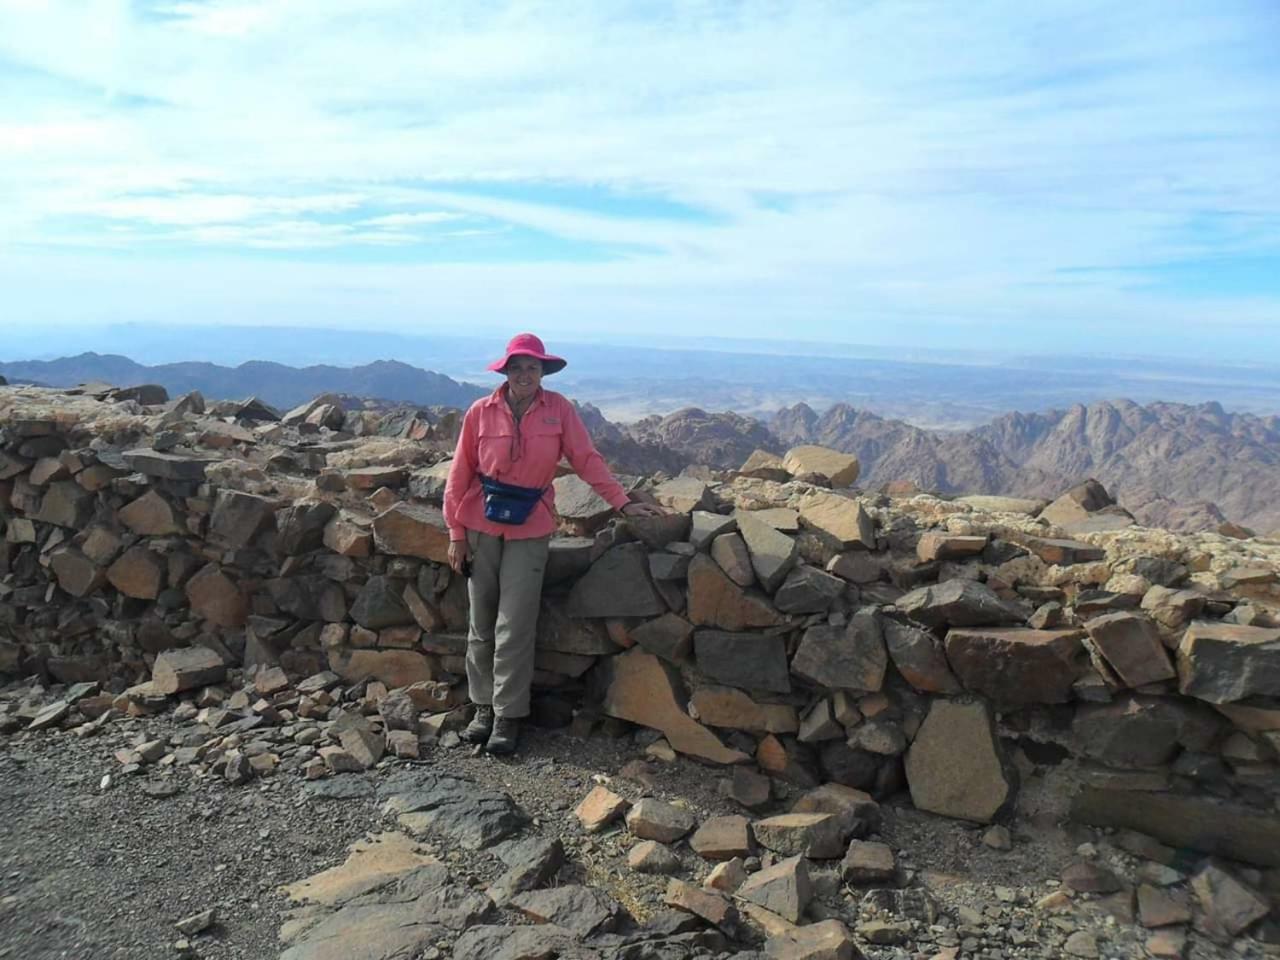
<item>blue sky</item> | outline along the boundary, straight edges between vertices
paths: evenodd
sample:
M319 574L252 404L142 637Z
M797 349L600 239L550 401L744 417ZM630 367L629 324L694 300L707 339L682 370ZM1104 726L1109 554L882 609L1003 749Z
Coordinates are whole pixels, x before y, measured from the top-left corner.
M753 337L948 348L1183 354L1215 349L1280 361L1280 6L1272 0L1076 2L591 3L245 0L159 2L0 0L0 325L44 331L123 322L323 326L407 332L536 329L547 334Z

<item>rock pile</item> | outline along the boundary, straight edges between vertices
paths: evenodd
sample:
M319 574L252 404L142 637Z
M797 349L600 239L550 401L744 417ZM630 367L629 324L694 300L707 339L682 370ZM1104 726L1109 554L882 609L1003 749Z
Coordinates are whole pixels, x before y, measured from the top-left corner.
M1011 820L1023 806L1060 800L1089 824L1140 830L1164 843L1270 868L1280 867L1280 544L1208 534L1181 537L1133 525L1095 484L1084 484L1047 507L1036 501L858 493L856 457L807 446L780 458L755 454L740 472L634 481L633 494L671 507L668 518L618 521L572 476L556 481L565 535L552 541L538 630L535 722L581 731L625 721L655 731L650 750L726 765L723 790L749 812L769 804L772 780L813 792L806 808L746 823L702 825L694 849L731 863L758 843L778 861L745 881L739 899L785 919L802 911L806 858L845 858L850 876L876 877L891 869L882 849L856 843L874 819L874 801L905 790L919 809L980 823ZM119 759L126 769L161 762L240 782L283 766L309 778L376 765L387 752L407 758L463 721L466 583L446 568L447 532L439 509L452 421L362 419L321 398L282 417L255 402L208 408L195 394L173 401L146 390L71 397L27 387L0 390L0 673L39 677L43 686L0 710L0 729L63 727L89 734L115 716L176 708L193 726L180 743L141 743ZM696 827L677 812L638 804L626 815L629 830L652 845L677 841ZM721 895L674 881L667 900L731 934L739 909ZM1195 888L1204 909L1252 885L1224 869ZM1244 906L1222 929L1235 936L1263 918ZM622 808L588 797L586 814L607 824ZM825 943L834 931L777 927L789 937ZM637 869L662 869L660 848L636 851ZM841 955L839 947L799 947L778 956Z

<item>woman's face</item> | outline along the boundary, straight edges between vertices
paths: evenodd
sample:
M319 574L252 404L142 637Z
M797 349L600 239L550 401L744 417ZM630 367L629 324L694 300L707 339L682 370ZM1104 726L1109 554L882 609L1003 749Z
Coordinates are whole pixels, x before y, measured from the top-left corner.
M539 388L542 376L542 361L532 357L518 355L512 357L507 363L504 369L507 377L510 395L513 399L523 401L531 398Z

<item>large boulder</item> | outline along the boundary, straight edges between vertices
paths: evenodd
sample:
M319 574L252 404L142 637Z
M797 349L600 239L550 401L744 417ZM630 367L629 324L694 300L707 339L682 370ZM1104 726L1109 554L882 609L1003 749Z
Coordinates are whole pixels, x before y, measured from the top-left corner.
M1184 634L1177 651L1177 670L1181 693L1213 703L1229 703L1255 696L1275 696L1280 689L1280 628L1248 626L1197 621L1191 624Z
M913 804L920 809L950 817L985 823L990 822L1012 802L1015 792L1015 782L1005 761L995 731L992 715L987 705L977 701L968 702L940 699L935 700L906 756L905 769Z
M838 451L827 447L816 445L801 445L789 449L782 459L782 466L793 476L801 476L807 474L818 474L826 477L834 488L853 486L858 478L860 470L859 460L855 455Z
M1064 703L1072 699L1072 685L1081 673L1084 650L1081 641L1084 631L1073 629L1054 630L990 627L950 630L946 636L945 647L948 660L955 674L965 689L979 693L1001 704Z
M1221 719L1209 708L1188 700L1130 695L1105 704L1082 704L1076 710L1071 730L1084 754L1108 764L1125 767L1155 767L1170 761L1181 747L1194 751L1204 751L1209 748L1222 726Z
M167 650L158 654L153 665L152 684L159 693L171 695L188 690L219 683L226 678L226 665L216 652L206 647L193 647Z

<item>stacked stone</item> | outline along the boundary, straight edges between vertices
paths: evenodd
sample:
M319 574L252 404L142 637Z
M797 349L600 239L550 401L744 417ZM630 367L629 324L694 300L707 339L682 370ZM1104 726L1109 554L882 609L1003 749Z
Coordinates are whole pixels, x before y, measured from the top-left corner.
M1280 548L1211 534L1182 537L1135 527L1094 484L1085 484L1055 502L857 494L857 458L807 446L781 458L757 454L737 473L712 480L691 475L634 484L635 493L669 506L668 518L619 521L573 476L556 481L564 534L552 543L538 631L536 720L587 731L599 714L662 732L667 750L739 768L726 781L744 806L769 800L769 778L811 789L827 782L883 797L905 786L921 808L985 823L1008 815L1016 804L1017 779L1067 757L1080 766L1074 812L1090 822L1140 828L1173 844L1267 864L1280 864L1276 808L1280 722ZM424 432L421 418L383 424L390 438L320 399L280 419L253 402L211 416L194 396L150 406L137 399L62 398L24 389L1 409L0 455L0 671L70 683L99 681L137 712L164 704L163 655L186 647L253 676L277 667L293 682L328 671L337 677L337 704L430 683L442 711L462 701L466 584L446 567L447 533L438 507L448 466L429 443L402 439ZM301 702L268 705L295 713Z

